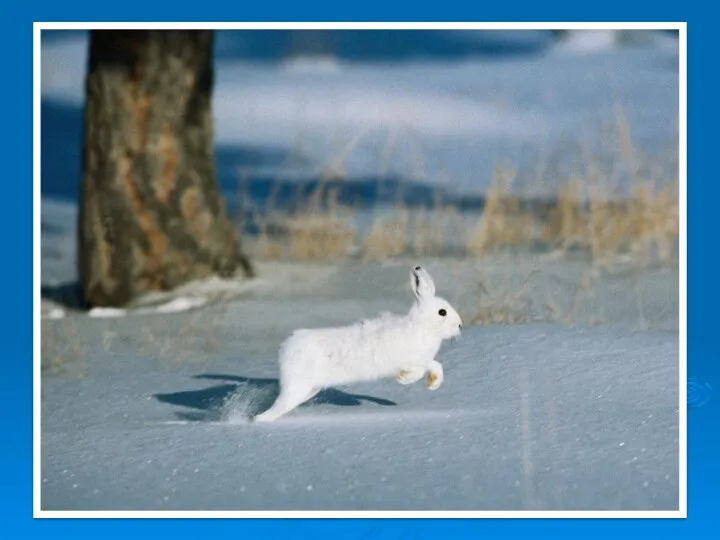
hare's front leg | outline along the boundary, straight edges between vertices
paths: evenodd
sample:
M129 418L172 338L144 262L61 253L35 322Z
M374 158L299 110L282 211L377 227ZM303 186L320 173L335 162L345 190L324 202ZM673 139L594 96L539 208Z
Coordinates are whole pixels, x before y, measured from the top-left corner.
M436 390L440 387L443 382L444 376L442 364L435 360L431 360L428 371L429 371L426 383L427 388L432 391Z
M401 384L405 385L412 384L420 380L425 374L426 370L422 368L416 367L412 367L401 370L396 376L396 380Z

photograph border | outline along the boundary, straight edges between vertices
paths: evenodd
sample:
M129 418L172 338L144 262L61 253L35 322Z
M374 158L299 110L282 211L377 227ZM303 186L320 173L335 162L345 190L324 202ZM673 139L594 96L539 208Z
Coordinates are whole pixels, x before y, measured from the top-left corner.
M38 518L410 518L687 518L687 22L650 23L630 22L599 23L593 22L486 22L482 23L460 22L316 22L174 22L170 23L110 22L33 22L33 517ZM174 511L154 510L132 511L48 511L41 508L41 367L41 251L40 240L41 218L41 153L40 142L41 116L41 31L46 30L87 30L92 29L201 29L226 30L534 30L678 30L679 35L679 330L678 410L679 414L679 509L670 511L376 511Z

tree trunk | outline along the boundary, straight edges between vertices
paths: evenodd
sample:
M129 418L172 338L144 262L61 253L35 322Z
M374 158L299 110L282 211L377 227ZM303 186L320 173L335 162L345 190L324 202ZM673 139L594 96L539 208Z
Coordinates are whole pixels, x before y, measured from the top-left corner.
M187 281L215 275L231 278L240 268L248 278L254 274L251 264L242 252L215 180L211 99L213 80L212 52L213 31L91 31L86 89L83 173L78 232L78 270L87 306L122 306L139 294L150 291L170 290Z

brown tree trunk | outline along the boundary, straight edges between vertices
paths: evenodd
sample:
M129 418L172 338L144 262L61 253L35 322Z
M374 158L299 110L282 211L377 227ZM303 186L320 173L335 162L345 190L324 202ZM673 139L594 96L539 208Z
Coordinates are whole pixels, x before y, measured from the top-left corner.
M246 276L253 276L251 264L241 249L215 181L211 95L213 80L212 52L213 31L91 31L86 91L83 172L78 233L78 268L87 306L122 306L142 292L172 289L185 282L213 275L230 278L241 268Z

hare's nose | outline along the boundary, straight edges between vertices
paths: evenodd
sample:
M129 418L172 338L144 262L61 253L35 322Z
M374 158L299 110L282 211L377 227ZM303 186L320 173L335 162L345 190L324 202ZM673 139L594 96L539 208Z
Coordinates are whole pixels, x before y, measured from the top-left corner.
M462 329L462 324L459 324L458 327L460 329Z

